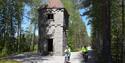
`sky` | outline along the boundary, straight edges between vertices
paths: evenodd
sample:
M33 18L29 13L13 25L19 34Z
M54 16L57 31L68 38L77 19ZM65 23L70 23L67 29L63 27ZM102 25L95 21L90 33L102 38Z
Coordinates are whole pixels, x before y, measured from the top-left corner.
M30 6L29 7L26 3L23 8L24 13L23 11L23 17L21 25L21 27L23 31L27 31L29 27L30 23L30 19L26 18L30 16L29 13L31 9ZM14 35L17 36L17 33Z
M29 17L30 17L29 13L31 9L30 6L26 5L24 7L24 11L23 16L24 14L23 19L24 22L22 23L22 27L25 31L26 30L30 27L28 27L30 23L30 19L26 18ZM88 16L81 16L82 21L84 22L87 30L88 36L91 36L91 25L87 25L88 22L87 17ZM86 11L84 10L86 9L81 9L79 10L80 14L81 14ZM36 32L36 35L38 35L38 29ZM28 17L26 17L26 16L27 16Z
M29 13L31 9L30 6L29 7L26 3L24 7L23 10L24 8L23 17L22 26L23 30L27 30L29 25L30 25L30 19L26 17L30 17L30 13Z
M87 30L88 36L91 36L91 25L87 25L88 23L87 16L81 16L82 21L84 22ZM80 14L81 14L86 11L84 10L86 9L81 9L79 10Z

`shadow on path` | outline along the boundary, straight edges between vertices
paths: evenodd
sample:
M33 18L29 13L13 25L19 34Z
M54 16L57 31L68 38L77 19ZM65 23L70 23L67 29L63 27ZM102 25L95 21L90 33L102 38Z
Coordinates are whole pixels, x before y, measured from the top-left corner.
M26 53L15 55L13 55L6 57L0 59L8 59L12 60L10 59L18 61L25 63L38 63L38 60L40 62L44 61L48 61L50 59L43 56L39 56L41 55L37 53L28 52L24 52Z

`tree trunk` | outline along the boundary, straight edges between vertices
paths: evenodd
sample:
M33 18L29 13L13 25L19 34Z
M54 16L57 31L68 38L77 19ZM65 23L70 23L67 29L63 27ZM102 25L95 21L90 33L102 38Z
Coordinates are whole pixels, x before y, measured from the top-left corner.
M110 0L104 0L100 1L102 2L102 14L103 28L103 42L102 55L102 63L112 63L111 58L111 36L110 32L111 34L110 30L111 32L110 26L111 22L110 24Z
M122 48L121 52L122 50L121 55L121 63L125 63L125 56L124 58L125 54L124 56L125 49L124 51L125 41L125 37L124 39L125 33L124 34L125 30L124 27L125 29L125 24L124 20L125 22L124 17L125 17L124 14L125 14L124 11L124 0L122 0L122 42L121 47L122 45Z
M36 39L35 33L36 29L36 23L34 26L33 38L33 47L32 48L34 49L32 49L34 52L35 41L36 43L35 39Z

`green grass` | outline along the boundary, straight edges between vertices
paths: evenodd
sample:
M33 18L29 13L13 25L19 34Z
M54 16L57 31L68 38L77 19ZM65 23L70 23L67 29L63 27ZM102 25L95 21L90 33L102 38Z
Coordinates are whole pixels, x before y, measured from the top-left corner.
M8 60L2 59L1 61L0 59L0 63L22 63L14 60Z

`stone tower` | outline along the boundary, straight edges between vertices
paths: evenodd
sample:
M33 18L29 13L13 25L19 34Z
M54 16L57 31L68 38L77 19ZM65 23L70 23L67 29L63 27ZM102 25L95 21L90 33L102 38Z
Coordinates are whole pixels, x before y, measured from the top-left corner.
M68 28L68 21L69 15L65 8L64 7L60 0L49 0L47 5L42 5L39 9L39 24L38 22L39 28L39 40L38 45L39 43L38 47L39 51L42 55L45 55L51 52L52 53L55 55L61 55L65 54L63 53L67 43L66 31Z

